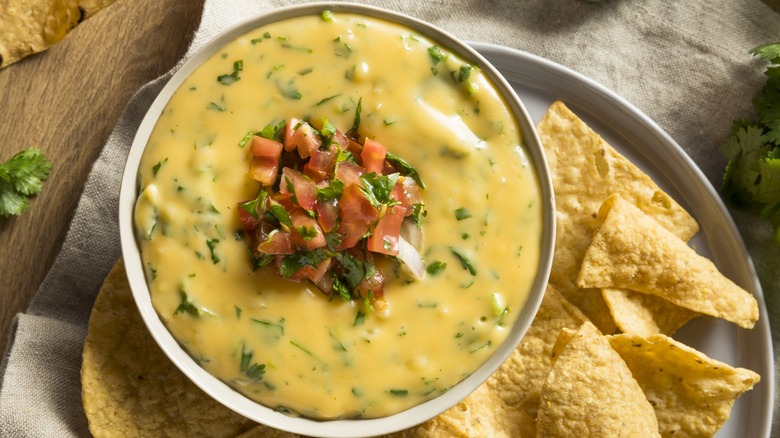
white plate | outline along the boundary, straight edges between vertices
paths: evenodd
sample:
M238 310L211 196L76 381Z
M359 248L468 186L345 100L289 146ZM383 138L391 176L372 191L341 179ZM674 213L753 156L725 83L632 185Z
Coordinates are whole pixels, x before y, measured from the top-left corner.
M739 233L718 194L695 164L672 138L643 113L618 95L595 82L563 66L533 55L506 47L480 43L470 43L502 73L519 95L536 124L554 100L561 100L615 148L646 172L700 222L701 232L690 242L699 253L710 258L727 277L755 295L759 303L760 319L753 330L744 330L731 323L706 317L698 318L681 329L674 337L714 358L729 364L750 369L761 375L761 382L737 400L728 421L716 436L721 437L769 437L772 419L774 373L772 348L768 317L761 288L752 263Z

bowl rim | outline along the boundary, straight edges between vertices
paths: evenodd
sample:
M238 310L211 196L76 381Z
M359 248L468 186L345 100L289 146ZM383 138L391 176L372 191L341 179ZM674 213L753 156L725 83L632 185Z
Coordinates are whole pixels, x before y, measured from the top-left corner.
M207 41L180 65L148 109L134 136L122 174L118 208L121 249L130 288L143 321L152 337L164 353L186 377L212 398L237 413L259 423L284 431L311 436L361 437L387 434L415 426L438 415L461 401L492 375L511 354L530 326L542 301L551 270L555 238L555 203L550 172L540 139L529 114L514 90L494 66L468 44L436 26L400 12L372 6L342 2L317 2L285 7L259 13L226 29ZM386 417L324 420L289 416L250 399L207 372L184 350L164 325L152 305L133 225L133 213L137 195L137 169L151 133L159 117L173 94L190 74L228 43L255 28L295 17L319 14L326 10L336 13L358 14L398 23L430 38L468 62L478 65L486 74L512 111L521 129L524 145L537 174L542 202L542 230L539 266L524 307L506 338L491 356L470 375L439 396L400 412Z

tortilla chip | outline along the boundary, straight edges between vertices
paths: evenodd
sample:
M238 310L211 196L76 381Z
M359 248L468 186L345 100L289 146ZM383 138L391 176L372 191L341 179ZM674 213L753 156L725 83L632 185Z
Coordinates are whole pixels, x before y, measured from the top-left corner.
M602 293L605 301L609 308L617 326L624 333L633 333L648 337L653 334L662 334L671 335L688 322L701 314L676 305L656 296L623 289L603 288Z
M663 335L653 335L647 338L635 335L623 334L607 337L611 345L621 356L642 388L655 411L662 436L669 437L712 436L728 419L733 403L738 396L752 388L760 379L759 375L747 369L735 368L710 358L702 353Z
M744 328L752 328L758 318L758 303L752 295L721 274L710 260L699 255L683 241L627 201L620 199L613 203L585 255L577 283L580 287L623 288L658 296L679 306L701 313L733 322Z
M95 303L90 317L84 348L81 375L83 403L91 434L97 438L111 436L232 437L254 427L255 423L224 407L206 394L185 377L161 351L148 332L139 314L129 288L121 259L106 278Z
M486 385L507 404L526 413L532 418L536 417L542 387L552 367L550 356L559 333L563 328L578 329L587 319L578 308L570 303L553 288L548 286L539 309L534 320L523 339L504 364L487 380Z
M446 411L437 417L419 426L387 436L389 438L435 438L440 437L467 438L476 437L515 438L536 437L533 419L524 413L507 405L484 384L452 408Z
M618 193L686 240L698 232L698 224L686 211L656 185L645 173L616 151L572 112L561 102L554 102L538 125L538 131L544 147L553 178L557 215L557 235L555 253L550 281L568 300L580 308L603 333L614 333L616 326L599 289L580 289L575 282L582 260L592 238L597 212L603 201L611 194Z
M625 363L592 323L586 322L575 332L564 328L562 337L570 338L560 352L543 387L537 419L538 436L553 437L640 437L659 436L656 416L653 409Z
M0 68L7 66L29 55L43 51L59 41L69 32L81 22L116 0L8 0L0 12Z

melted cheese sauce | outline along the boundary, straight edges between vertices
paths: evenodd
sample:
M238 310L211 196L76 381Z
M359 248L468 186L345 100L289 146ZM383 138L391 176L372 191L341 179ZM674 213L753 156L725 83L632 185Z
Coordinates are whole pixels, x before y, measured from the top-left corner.
M394 414L442 393L477 369L504 339L524 303L535 276L540 250L542 208L538 180L524 149L516 121L487 78L441 47L446 58L436 62L429 49L437 44L403 27L367 17L335 14L330 22L316 16L294 19L256 29L229 44L198 68L174 94L158 121L142 159L135 222L154 307L176 339L208 371L247 396L272 408L316 418L373 417ZM386 284L387 313L374 315L362 304L324 297L314 286L281 280L264 269L253 271L236 210L237 203L255 197L259 187L248 175L249 151L238 144L246 133L290 117L307 118L319 127L324 116L343 132L351 128L357 102L362 98L360 134L374 138L417 168L428 188L422 192L428 213L423 222L426 263L446 262L445 270L412 283L402 275ZM217 77L233 74L238 60L243 64L232 84ZM465 207L471 217L458 219L454 211ZM463 264L452 250L466 257L473 269Z

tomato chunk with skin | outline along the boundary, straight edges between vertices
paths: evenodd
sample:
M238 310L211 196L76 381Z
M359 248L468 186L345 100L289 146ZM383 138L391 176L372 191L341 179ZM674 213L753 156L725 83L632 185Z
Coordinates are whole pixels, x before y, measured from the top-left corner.
M355 184L359 181L360 176L367 172L363 167L356 164L346 161L337 164L335 174L336 178L342 181L346 186L350 185Z
M373 172L377 174L382 174L384 166L387 151L386 147L377 142L370 139L366 138L364 142L362 151L361 152L361 157L363 165L367 172Z
M304 209L310 211L314 210L317 197L317 186L312 180L296 170L289 168L282 169L282 179L280 185L280 192L286 194L290 194L294 196L299 206Z
M292 233L293 242L296 248L308 250L324 247L326 243L323 231L316 219L311 217L302 210L297 208L290 212L291 221L293 226Z
M401 227L407 208L401 205L396 205L388 208L384 216L380 218L367 242L367 247L369 251L395 256L399 253L398 243Z
M277 255L284 254L284 255L293 253L292 239L290 233L277 230L268 235L267 239L259 244L256 248L258 252L266 254Z
M250 165L250 175L264 186L269 186L274 183L278 175L280 158L281 152L283 147L281 143L258 136L253 136L250 146L252 157Z
M311 159L304 165L303 172L306 176L310 177L313 181L318 182L324 181L328 179L333 175L337 157L336 152L328 150L322 150L318 149L311 154Z
M284 149L288 151L292 151L297 149L301 158L307 158L322 145L322 140L317 134L315 130L309 123L291 117L285 126L284 137Z
M341 224L339 229L342 239L341 243L337 249L341 250L355 246L369 230L371 226L379 217L379 212L364 195L356 184L351 184L345 188L339 203Z
M339 216L338 200L336 198L323 201L318 201L316 205L317 220L324 232L330 232L334 230L338 224Z

